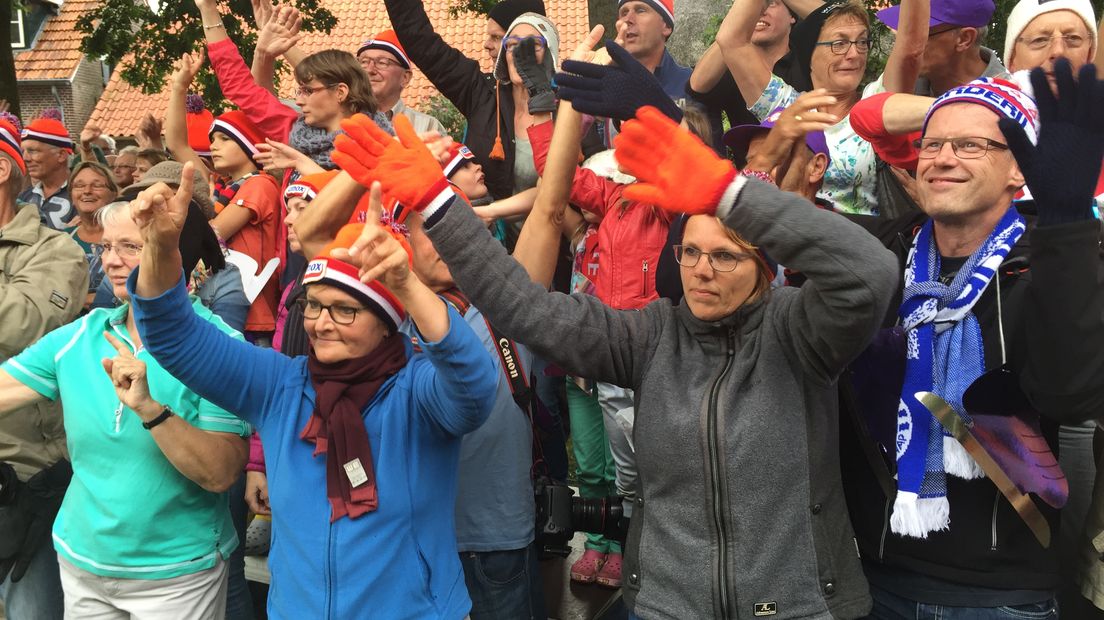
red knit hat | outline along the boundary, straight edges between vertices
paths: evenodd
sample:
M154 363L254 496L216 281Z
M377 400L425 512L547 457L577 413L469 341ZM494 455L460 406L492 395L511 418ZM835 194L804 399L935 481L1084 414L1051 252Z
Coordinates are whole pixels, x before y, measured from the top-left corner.
M658 12L670 28L674 29L674 0L638 0L649 5ZM619 0L618 7L628 2L634 0Z
M20 137L13 124L6 120L0 120L0 150L14 159L23 174L26 174L26 166L21 150Z
M346 224L338 233L335 239L314 259L308 263L302 281L304 285L317 284L325 284L339 288L353 296L381 319L391 330L397 330L399 325L405 320L406 314L401 302L378 280L366 284L360 281L358 268L330 256L335 248L349 248L361 234L364 224Z
M284 198L286 202L294 198L301 198L307 201L312 201L323 188L338 175L340 171L334 170L303 176L293 183L289 184L284 192Z
M67 130L61 121L51 118L39 117L26 126L22 132L22 140L34 140L70 151L74 149L74 144Z
M442 167L446 178L451 179L454 174L467 163L475 159L474 155L470 149L461 143L454 143L449 150L450 160Z
M365 41L356 52L357 56L365 50L374 49L384 50L394 55L405 69L411 69L412 63L400 43L394 30L385 30L372 39Z
M188 144L200 157L211 157L209 132L215 119L212 113L206 109L202 96L195 94L188 94L186 100L186 124Z
M209 129L208 136L212 136L216 132L221 132L236 142L247 155L256 163L255 156L261 153L255 144L264 143L264 137L261 131L246 117L245 113L239 110L233 110L222 114L214 120Z

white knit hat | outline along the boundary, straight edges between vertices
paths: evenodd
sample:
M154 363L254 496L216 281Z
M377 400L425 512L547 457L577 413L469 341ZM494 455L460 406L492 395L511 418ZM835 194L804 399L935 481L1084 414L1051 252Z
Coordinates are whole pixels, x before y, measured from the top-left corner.
M1090 51L1096 52L1098 41L1097 20L1090 0L1020 0L1008 16L1003 60L1006 66L1010 66L1012 54L1016 40L1037 16L1047 13L1062 10L1072 11L1082 18L1091 34L1093 44Z
M521 24L526 24L537 30L545 39L547 43L546 53L544 57L543 65L550 75L556 73L558 66L558 58L560 41L558 32L554 24L548 17L534 13L524 13L512 22L507 30L507 36L511 36L514 29ZM494 76L499 82L506 83L510 81L506 60L506 53L503 49L499 54L494 70Z

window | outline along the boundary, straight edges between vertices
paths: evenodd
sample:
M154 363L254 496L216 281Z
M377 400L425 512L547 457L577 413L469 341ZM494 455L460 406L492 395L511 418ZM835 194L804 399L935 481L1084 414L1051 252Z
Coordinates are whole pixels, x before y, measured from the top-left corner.
M11 48L21 48L26 47L24 39L24 28L23 11L13 7L10 25Z

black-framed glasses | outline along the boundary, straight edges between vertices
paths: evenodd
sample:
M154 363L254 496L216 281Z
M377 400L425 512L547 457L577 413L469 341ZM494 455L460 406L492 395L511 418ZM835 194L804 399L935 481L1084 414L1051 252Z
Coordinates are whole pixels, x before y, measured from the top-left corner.
M1066 47L1070 49L1078 49L1087 43L1087 37L1077 34L1055 34L1027 38L1021 37L1015 40L1024 44L1031 50L1038 51L1049 48L1055 39L1061 39Z
M373 66L378 69L385 70L398 66L402 64L397 60L389 58L374 58L365 56L357 60L365 70Z
M91 248L100 256L105 256L108 252L115 251L120 258L133 258L137 256L141 253L143 246L126 242L121 242L117 243L96 243L90 244Z
M339 84L329 84L327 85L312 87L304 85L299 86L296 91L296 95L300 97L308 97L317 92L335 87Z
M705 252L692 246L674 245L675 258L679 265L690 268L695 267L699 262L702 256L708 257L708 261L713 270L719 272L732 272L742 263L753 258L749 253L735 253L723 250Z
M870 38L855 40L840 39L831 41L819 41L814 45L819 46L829 46L833 54L840 55L845 55L853 44L859 53L865 54L869 52L872 43Z
M531 39L535 40L535 51L539 52L547 48L547 40L542 35L537 35L526 37L511 36L505 37L502 42L502 45L505 50L512 53L517 46L523 41L527 39Z
M990 150L1008 150L1008 145L988 138L980 137L961 137L957 138L925 138L915 141L914 145L918 150L918 156L923 159L933 159L942 151L944 144L950 143L955 156L961 159L978 159L982 157Z
M321 315L322 310L327 310L334 323L341 325L351 325L355 320L358 313L368 309L360 306L351 306L339 303L326 305L316 300L305 298L299 298L296 303L302 311L304 318L313 320L318 319Z

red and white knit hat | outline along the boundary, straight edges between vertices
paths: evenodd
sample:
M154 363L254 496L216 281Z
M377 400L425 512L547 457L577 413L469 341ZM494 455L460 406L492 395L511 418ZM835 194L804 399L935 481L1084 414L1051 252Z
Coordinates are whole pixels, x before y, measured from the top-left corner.
M396 58L405 69L411 69L412 63L399 41L397 35L394 30L385 30L372 39L365 41L358 49L356 54L357 56L364 51L371 49L377 49L389 52L396 57Z
M233 110L222 114L215 119L208 132L209 138L216 132L221 132L236 142L242 149L256 163L255 158L260 152L256 145L264 142L264 136L261 132L247 117L241 110Z
M308 263L302 281L305 286L313 284L325 284L339 288L353 296L376 315L392 330L397 330L405 319L406 313L400 301L379 280L364 284L359 278L359 271L357 267L332 257L331 253L335 248L349 248L361 234L364 224L346 224L338 233L336 237L318 256Z
M16 130L13 124L5 120L0 120L0 150L12 158L19 167L23 174L26 174L26 165L21 151L20 134Z
M22 140L33 140L71 151L73 150L74 144L67 130L62 122L53 118L40 117L34 120L23 129L21 136Z
M450 160L442 167L446 178L451 179L454 174L467 163L475 160L474 154L468 147L460 143L455 143L449 148Z
M186 125L188 144L200 157L211 157L209 131L215 119L213 115L206 107L202 96L195 94L188 94L186 100Z
M638 0L650 6L659 13L670 28L674 29L674 0ZM635 0L618 0L618 8L626 3Z
M340 171L334 170L302 176L297 180L287 186L284 192L284 198L286 202L294 198L301 198L309 202L314 200L324 187L338 175Z
M1040 125L1038 109L1034 100L1012 82L996 78L980 78L967 84L955 88L940 96L929 109L923 122L922 135L926 133L926 128L934 112L943 106L956 103L971 103L985 106L1001 116L1015 121L1022 127L1033 144L1037 142Z

